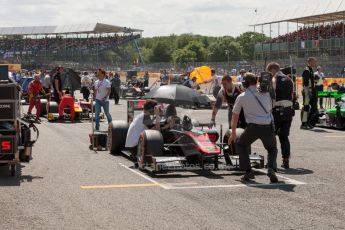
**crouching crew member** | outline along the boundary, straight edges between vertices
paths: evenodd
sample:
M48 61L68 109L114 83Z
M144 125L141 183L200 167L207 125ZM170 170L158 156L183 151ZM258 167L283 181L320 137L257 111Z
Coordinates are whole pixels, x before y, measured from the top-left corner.
M254 171L252 171L248 149L250 145L258 139L260 139L268 153L268 164L267 162L268 170L267 175L272 183L278 182L278 179L275 173L276 169L277 146L273 122L273 116L271 112L272 108L272 101L269 92L260 92L257 88L257 78L251 73L246 73L244 77L243 85L247 90L238 96L234 105L231 123L232 131L231 135L228 141L229 145L236 141L238 152L240 159L240 169L246 172L241 181L247 181L255 178ZM239 118L239 114L243 108L245 118L247 123L247 126L242 135L236 140L236 129Z
M130 151L133 159L136 163L135 164L136 168L138 166L137 159L137 147L139 142L140 134L144 131L149 129L153 129L160 130L160 111L158 107L157 106L157 102L153 100L147 100L144 105L144 111L139 115L132 121L129 127L126 139L125 147ZM151 120L151 116L155 115L155 121Z
M294 115L293 102L293 83L291 79L280 71L280 67L278 63L270 63L267 67L267 71L271 73L273 77L272 80L273 109L272 113L274 118L275 126L275 131L279 138L281 146L282 160L283 162L282 167L289 169L290 149L289 134L292 121Z
M222 87L219 91L216 100L212 113L211 123L214 125L216 124L215 120L219 109L220 109L223 103L223 101L226 101L228 105L228 118L229 128L231 128L230 126L231 122L232 114L233 107L236 99L241 93L241 91L238 87L233 84L232 79L229 75L224 75L221 81Z
M40 74L36 73L34 76L34 80L28 84L30 85L28 87L29 103L28 114L32 114L31 113L34 106L36 109L36 121L37 121L41 120L39 119L41 112L41 107L40 94L45 95L45 90L44 92L43 87L40 81Z
M302 121L301 129L310 129L314 128L316 118L318 113L317 104L317 94L315 86L315 78L313 68L315 68L317 63L317 59L313 57L309 57L307 62L308 64L302 75L303 81L303 88L302 92L303 98Z

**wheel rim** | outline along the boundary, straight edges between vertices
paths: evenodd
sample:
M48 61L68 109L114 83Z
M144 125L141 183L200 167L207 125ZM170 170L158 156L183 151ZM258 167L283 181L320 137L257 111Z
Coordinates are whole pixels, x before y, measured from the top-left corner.
M144 149L145 151L144 142L144 137L145 136L141 135L139 141L139 143L137 153L137 160L140 167L142 168L144 164Z

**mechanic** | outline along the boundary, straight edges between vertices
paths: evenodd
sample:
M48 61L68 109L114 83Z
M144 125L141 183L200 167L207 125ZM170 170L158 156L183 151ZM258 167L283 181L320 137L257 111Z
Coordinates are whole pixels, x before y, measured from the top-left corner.
M302 122L301 127L299 128L308 130L314 128L316 118L318 113L317 104L317 94L315 86L315 78L313 68L316 68L315 67L317 63L317 59L314 57L309 57L307 62L307 66L302 74L303 82L303 88L302 93L303 97L303 101L302 118L301 116Z
M43 89L42 84L40 81L40 73L36 73L35 75L34 73L34 80L30 82L28 87L29 103L28 114L32 114L31 113L34 106L36 109L36 121L39 122L40 120L39 118L41 113L41 109L40 94L45 95L45 91Z
M275 126L275 131L279 138L281 146L282 160L283 162L282 167L289 169L290 149L289 134L292 121L295 112L293 108L293 83L291 79L280 71L280 67L278 63L273 62L268 64L266 70L273 75L272 81L272 85L273 105L273 109L272 113L274 118Z
M317 92L323 92L324 86L324 82L325 76L323 72L322 73L322 68L323 67L319 66L317 67L317 71L314 73L315 79L316 88ZM323 106L323 99L321 96L319 99L318 97L319 103L319 105L320 109L324 109Z
M217 122L215 122L218 111L222 106L224 100L227 102L228 106L228 118L229 128L230 128L232 113L233 106L237 97L241 94L242 91L237 87L233 84L232 79L229 75L224 75L221 81L222 86L223 86L220 90L216 98L216 102L213 108L211 122L215 127L216 123Z
M111 80L111 85L114 98L114 101L116 105L119 103L120 95L119 97L120 91L121 81L120 77L118 73L115 73L114 77Z
M56 72L53 78L53 84L54 94L53 92L55 103L56 101L59 105L62 95L63 97L63 94L62 89L63 91L62 84L61 75L63 71L63 67L60 66L56 68Z
M229 145L232 145L235 140L237 145L236 145L240 159L240 166L241 170L246 171L245 175L240 179L243 181L247 181L255 178L254 172L251 168L250 159L248 149L252 143L258 139L260 139L268 153L268 170L267 175L272 183L278 182L278 179L275 173L276 168L277 146L274 130L273 117L271 112L272 106L272 101L269 92L260 91L257 87L257 79L255 75L251 73L246 73L244 77L243 85L247 90L238 96L234 105L231 123L232 131L231 135L228 141ZM243 108L245 119L248 124L242 135L236 140L236 129L240 113Z
M74 122L75 120L75 112L74 103L75 101L73 97L68 89L66 89L64 94L61 98L61 100L58 109L59 115L58 120L62 120L63 119L64 109L68 107L70 110L70 118L71 122Z
M100 124L100 117L101 109L103 106L104 114L106 115L108 123L112 122L112 118L109 112L109 96L111 92L111 85L109 81L110 80L105 79L106 75L106 71L102 69L98 69L97 74L98 79L95 83L95 99L96 97L95 103L96 101L95 108L95 128L98 132Z
M81 78L81 90L80 90L83 95L83 99L88 102L89 100L91 84L92 83L90 77L88 76L88 72L84 72L82 77Z
M157 102L153 100L146 100L145 104L144 105L144 110L141 114L134 118L129 127L126 140L125 146L131 153L133 160L135 160L135 166L137 167L138 166L136 155L137 157L137 148L140 136L141 133L145 130L151 129L160 130L160 110L158 106L157 107ZM152 120L150 117L154 115L155 116Z

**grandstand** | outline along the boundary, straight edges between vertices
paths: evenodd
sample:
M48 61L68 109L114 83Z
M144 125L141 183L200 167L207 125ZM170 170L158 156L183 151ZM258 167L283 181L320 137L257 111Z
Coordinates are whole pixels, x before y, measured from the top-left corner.
M345 0L326 0L319 3L313 1L309 6L298 6L296 10L291 7L287 10L283 10L280 12L270 12L270 15L263 15L255 19L256 23L252 25L255 31L262 32L269 29L268 35L270 39L263 43L255 45L255 60L287 58L289 57L300 58L304 58L308 56L325 57L337 57L337 60L344 60L345 52ZM274 26L277 30L276 36L272 36ZM285 30L285 33L280 33Z
M68 25L60 26L41 26L19 27L0 27L0 60L15 63L38 63L42 64L55 62L92 63L98 64L107 60L106 51L111 50L125 56L127 54L119 49L121 46L126 44L133 43L140 56L140 52L136 40L140 38L143 31L142 30L99 23L91 23L89 24Z

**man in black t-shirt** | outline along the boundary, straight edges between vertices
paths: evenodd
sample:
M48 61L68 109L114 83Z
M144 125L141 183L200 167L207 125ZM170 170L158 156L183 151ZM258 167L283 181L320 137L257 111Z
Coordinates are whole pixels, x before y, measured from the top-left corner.
M315 124L315 120L318 113L317 104L317 92L315 86L315 78L313 68L315 68L317 63L317 59L315 57L312 57L308 58L308 64L303 73L302 72L303 84L303 88L302 92L303 96L303 101L302 118L301 116L302 122L301 129L311 129L313 128Z
M63 97L62 86L61 74L63 71L63 67L57 67L55 75L54 74L53 79L54 99L59 105L62 95Z
M223 101L226 101L228 105L228 120L229 128L232 128L230 127L232 116L232 112L233 106L235 103L236 99L242 92L238 87L233 84L232 79L229 75L224 75L221 81L222 86L223 86L218 93L214 107L212 113L211 123L215 125L215 122L216 116L223 103ZM243 121L243 118L240 120Z

